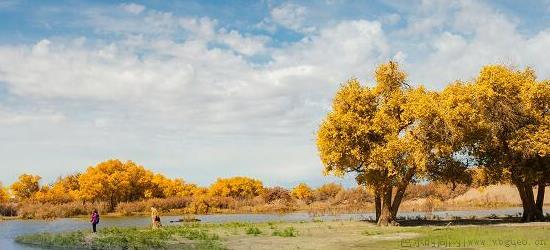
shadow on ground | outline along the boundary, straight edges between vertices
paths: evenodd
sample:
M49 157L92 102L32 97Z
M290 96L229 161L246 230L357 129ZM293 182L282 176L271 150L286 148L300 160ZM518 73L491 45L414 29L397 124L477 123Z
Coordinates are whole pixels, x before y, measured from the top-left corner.
M397 220L400 226L441 226L464 225L487 225L510 224L525 224L521 222L521 218L514 217L512 218L499 218L491 219L487 218L471 219L445 219L439 220L417 219ZM376 224L376 221L372 220L362 220L370 223Z

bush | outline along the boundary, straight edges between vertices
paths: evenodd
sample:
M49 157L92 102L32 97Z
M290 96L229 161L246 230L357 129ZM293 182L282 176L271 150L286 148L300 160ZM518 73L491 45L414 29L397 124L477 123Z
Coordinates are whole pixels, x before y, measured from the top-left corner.
M0 203L0 216L16 216L17 214L17 208L16 204L12 203Z
M155 207L157 209L161 211L168 211L172 209L180 209L187 208L192 202L192 197L170 197L166 198L154 198L146 200L130 202L125 202L119 203L116 207L115 211L121 214L126 215L130 215L134 213L138 213L149 212L151 207Z
M463 194L470 189L465 185L458 185L453 189L448 185L441 183L437 183L431 182L427 184L421 184L409 185L405 193L405 199L416 199L432 197L432 198L436 198L443 201L451 199Z
M295 228L291 227L288 227L283 230L284 231L275 230L272 234L273 236L288 237L294 237L298 236L298 232Z
M338 184L334 183L328 183L321 186L315 190L315 196L316 200L321 201L322 201L330 199L335 198L337 194L343 190L344 190L342 186Z
M367 191L364 187L359 186L355 188L346 189L348 190L342 189L334 198L335 202L339 204L355 205L359 205L364 204L369 202L373 202L373 198Z
M246 234L251 235L257 236L258 235L262 233L260 229L256 227L248 227L246 230Z
M292 196L297 199L298 199L306 203L307 204L311 204L309 203L313 202L314 196L313 190L306 184L304 183L300 183L292 189Z
M71 217L81 215L89 215L96 208L100 214L109 212L109 208L108 204L104 202L90 203L89 202L84 204L78 201L62 204L40 203L32 201L26 201L18 205L17 212L18 215L25 219L43 219L58 218Z
M262 195L262 199L263 197L265 203L271 203L275 201L281 201L289 203L293 201L289 190L286 189L281 187L275 187L271 188L267 188L265 189L263 194Z

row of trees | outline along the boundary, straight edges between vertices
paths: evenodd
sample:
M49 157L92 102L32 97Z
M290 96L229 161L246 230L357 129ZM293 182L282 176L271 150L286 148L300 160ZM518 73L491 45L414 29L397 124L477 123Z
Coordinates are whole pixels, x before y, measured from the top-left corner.
M17 202L33 202L53 204L62 204L76 201L80 201L84 203L107 202L112 210L121 202L125 203L153 198L165 198L176 197L191 198L198 201L203 200L222 199L227 198L235 200L247 200L259 197L267 202L278 200L289 201L293 199L300 200L307 204L316 201L321 201L336 197L338 193L345 191L341 185L329 183L314 189L303 183L290 190L280 187L266 188L260 180L246 177L219 178L207 188L188 183L179 178L171 179L161 174L153 172L131 161L109 160L88 168L83 172L60 177L52 184L40 185L41 176L26 174L22 174L9 188L3 188L0 184L0 203L6 202L11 199Z
M501 183L511 183L516 186L522 200L524 221L543 220L544 187L550 183L550 80L537 81L533 69L517 70L501 65L491 65L482 68L478 76L473 81L452 83L440 92L427 90L423 87L411 87L406 80L406 73L400 70L397 63L390 62L379 66L375 72L376 86L370 87L361 85L358 80L352 79L341 86L333 100L332 109L321 124L317 134L317 146L326 173L341 176L347 173L354 173L358 183L366 186L375 193L376 214L379 225L395 224L395 218L406 189L409 183L427 179L451 183L454 187L458 183L471 184L473 177L482 184ZM538 186L537 197L533 193L533 186Z
M84 173L78 173L59 178L52 184L40 186L40 176L25 174L19 176L18 180L11 185L10 189L13 196L17 201L32 200L44 203L50 203L59 204L79 200L83 202L93 202L102 201L109 202L112 209L120 202L128 202L146 198L159 198L175 196L184 196L191 195L199 190L197 186L193 184L189 184L180 179L170 179L161 174L153 172L131 161L123 162L119 160L109 160L88 168Z

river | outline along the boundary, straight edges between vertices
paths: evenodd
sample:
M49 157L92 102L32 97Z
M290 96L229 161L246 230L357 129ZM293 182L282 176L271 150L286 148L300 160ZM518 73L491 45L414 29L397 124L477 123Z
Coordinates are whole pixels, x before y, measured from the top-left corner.
M42 232L59 232L81 230L90 230L91 226L86 218L63 218L65 219L47 220L8 220L0 221L0 249L38 249L36 248L15 243L14 239L20 235ZM314 219L319 219L324 221L337 220L365 220L374 218L374 213L343 214L333 215L328 215L313 217L304 212L295 212L297 213L277 214L231 214L209 215L198 215L194 218L200 219L202 223L244 222L292 221L310 221ZM443 218L449 218L455 216L466 218L471 216L484 217L494 214L498 216L517 215L522 212L522 207L513 208L486 210L450 211L439 211L433 212L433 215ZM99 228L116 226L121 227L147 227L150 223L150 217L144 216L112 217L103 216L100 221ZM413 218L419 216L424 216L425 212L400 212L397 216ZM179 223L169 223L169 221L181 218L181 216L162 216L163 225L173 225Z

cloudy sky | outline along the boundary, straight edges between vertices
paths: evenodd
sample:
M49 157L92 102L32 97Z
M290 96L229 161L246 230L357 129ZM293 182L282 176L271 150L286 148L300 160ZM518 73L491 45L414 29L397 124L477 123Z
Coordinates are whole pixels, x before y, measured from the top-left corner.
M455 79L471 79L483 64L502 63L518 67L533 66L540 78L550 78L550 1L350 1L340 0L288 2L284 1L143 1L129 2L107 1L34 1L0 0L0 181L9 185L20 173L27 172L42 175L46 183L61 175L83 170L88 166L109 158L131 159L153 170L204 185L221 176L245 175L260 178L267 184L290 186L302 181L314 185L335 180L349 185L353 180L324 177L315 146L315 130L329 108L331 99L340 83L353 76L372 85L372 73L377 64L393 59L401 63L409 75L409 82L414 85L422 84L432 89L440 89Z

